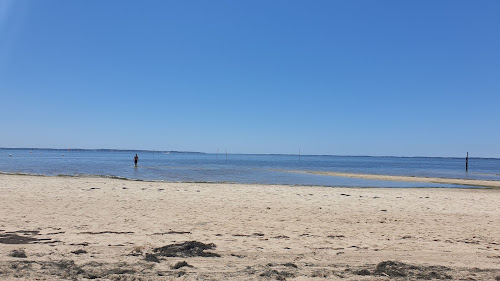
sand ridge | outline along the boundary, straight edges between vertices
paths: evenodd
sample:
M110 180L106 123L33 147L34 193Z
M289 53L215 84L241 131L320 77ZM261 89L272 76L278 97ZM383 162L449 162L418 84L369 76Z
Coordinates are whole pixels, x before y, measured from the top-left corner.
M426 177L410 176L379 175L377 174L364 174L354 173L338 172L316 171L306 171L294 170L292 171L283 171L285 172L310 174L331 176L344 177L364 179L377 180L391 181L410 182L425 182L429 183L450 184L464 185L496 188L500 188L500 180L481 180L471 179L449 178Z
M457 279L495 280L500 274L500 203L500 190L493 189L379 188L339 188L300 186L144 182L97 178L48 177L0 175L0 280L32 280L36 278L43 280L91 279L110 280L316 280L324 277L330 280L445 279L449 277ZM19 244L1 242L18 240Z

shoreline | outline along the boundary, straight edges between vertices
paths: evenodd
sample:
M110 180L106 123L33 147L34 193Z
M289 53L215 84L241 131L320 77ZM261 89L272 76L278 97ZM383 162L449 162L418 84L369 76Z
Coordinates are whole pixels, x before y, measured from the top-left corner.
M368 174L337 172L311 171L295 170L274 170L270 170L287 173L294 173L351 178L373 180L425 183L446 184L463 185L455 187L446 187L456 189L467 189L467 186L482 188L500 188L500 181L451 178L422 177L410 176L403 176ZM204 184L231 184L282 186L295 186L299 187L310 186L319 187L342 188L415 188L444 188L428 186L416 187L360 186L346 186L324 185L290 184L282 184L278 183L274 184L264 183L242 183L230 181L172 181L160 179L155 179L151 180L145 179L136 179L110 175L92 175L88 174L76 175L70 175L62 174L54 175L36 174L20 172L8 172L0 171L0 175L13 176L45 177L49 178L53 177L60 178L93 178L110 179L136 182L169 183Z
M472 186L478 186L490 188L500 188L500 180L481 180L471 179L449 178L428 177L408 176L383 175L373 174L348 173L344 172L334 172L314 171L310 171L292 170L290 171L282 171L284 172L309 174L329 176L342 177L356 178L360 179L379 180L389 181L410 182L420 182L442 184L452 184Z
M395 270L411 279L459 279L493 280L500 275L500 225L494 222L500 221L500 189L404 188L337 188L310 186L186 183L127 181L107 178L75 177L39 177L16 175L0 175L0 279L87 280L98 278L105 280L296 280L316 280L323 277L332 280L385 280ZM184 245L197 246L194 252L179 250ZM178 267L184 262L191 266Z

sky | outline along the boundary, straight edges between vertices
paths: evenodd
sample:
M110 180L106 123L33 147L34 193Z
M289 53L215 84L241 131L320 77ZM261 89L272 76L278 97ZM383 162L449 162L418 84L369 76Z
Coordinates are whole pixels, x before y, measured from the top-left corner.
M325 154L334 155L451 156L500 157L500 1L373 1L369 0L307 1L282 0L222 1L132 1L0 0L0 147L89 148L140 149L241 153Z

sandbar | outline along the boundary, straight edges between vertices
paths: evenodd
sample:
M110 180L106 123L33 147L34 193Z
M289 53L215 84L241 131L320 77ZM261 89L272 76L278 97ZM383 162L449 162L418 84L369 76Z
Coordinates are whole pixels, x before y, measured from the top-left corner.
M401 176L389 175L369 174L351 173L341 172L319 171L306 171L294 170L292 171L283 171L285 172L300 173L320 175L365 179L376 180L392 181L409 182L424 182L429 183L450 184L476 186L495 188L500 188L500 181L496 180L480 180L472 179L450 178L427 177L411 176Z

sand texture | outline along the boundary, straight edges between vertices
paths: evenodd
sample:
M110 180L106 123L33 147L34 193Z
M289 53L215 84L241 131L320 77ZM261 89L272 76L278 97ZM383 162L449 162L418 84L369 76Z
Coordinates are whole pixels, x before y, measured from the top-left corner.
M144 182L113 179L0 175L0 280L251 280L500 280L500 189L433 189L337 188L296 186Z
M412 182L424 182L428 183L451 184L464 185L486 187L496 188L500 188L500 181L496 180L481 180L471 179L449 178L426 177L408 176L380 175L374 174L364 174L352 173L338 172L316 171L287 171L285 172L301 173L321 175L343 177L357 178L361 179L380 180L389 181Z

